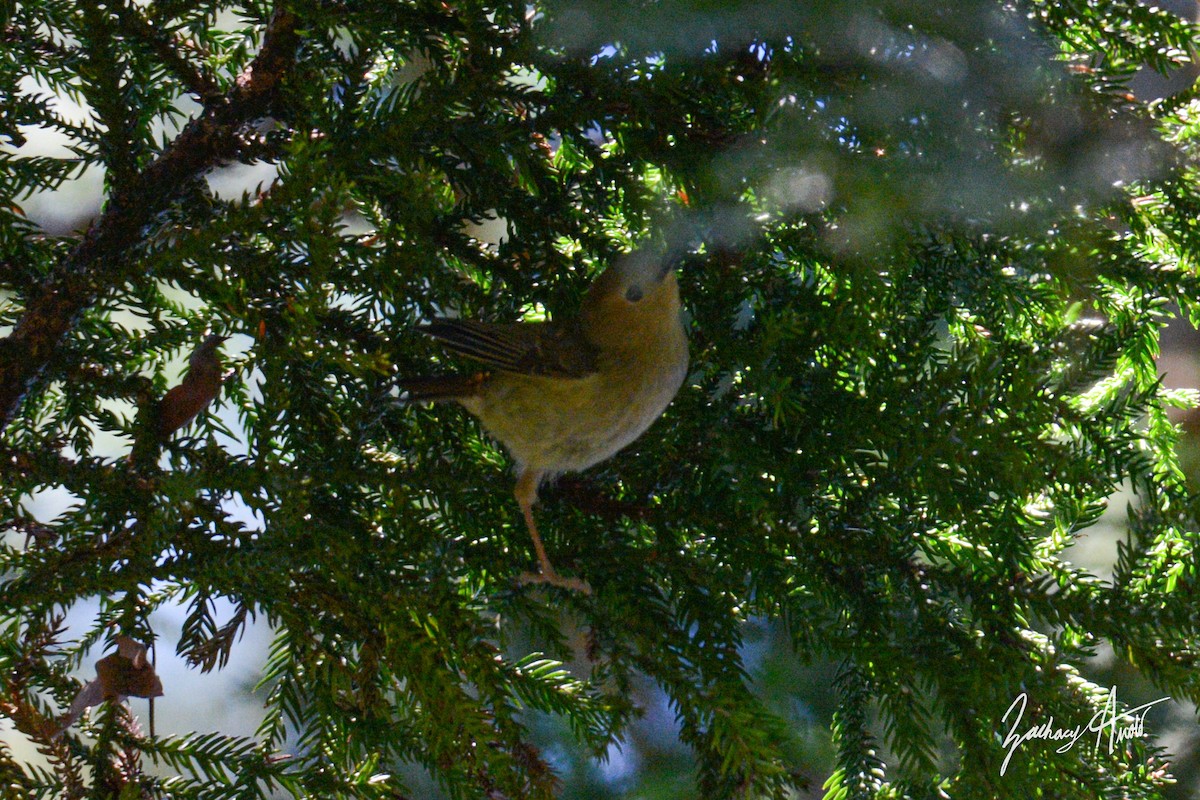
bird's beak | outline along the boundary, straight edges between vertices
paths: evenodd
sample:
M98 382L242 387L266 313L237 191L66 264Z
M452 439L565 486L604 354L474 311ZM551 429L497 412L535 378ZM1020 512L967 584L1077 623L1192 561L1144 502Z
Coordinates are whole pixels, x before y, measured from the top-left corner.
M667 274L681 267L684 261L687 252L680 250L669 250L663 257L655 281L660 282L666 278Z

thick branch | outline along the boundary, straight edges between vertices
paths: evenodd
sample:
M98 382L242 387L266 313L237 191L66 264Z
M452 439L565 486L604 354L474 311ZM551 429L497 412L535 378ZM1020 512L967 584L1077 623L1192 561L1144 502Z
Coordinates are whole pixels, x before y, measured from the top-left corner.
M143 228L162 211L194 177L239 153L238 129L265 113L278 92L282 79L293 64L298 42L295 16L279 9L272 18L259 53L227 96L210 101L202 115L190 122L164 152L132 180L127 189L109 198L105 212L95 221L78 245L70 252L51 276L32 292L24 312L11 335L0 341L0 431L9 424L21 401L50 362L63 337L102 291L123 281L134 268L124 260L127 253L138 242Z

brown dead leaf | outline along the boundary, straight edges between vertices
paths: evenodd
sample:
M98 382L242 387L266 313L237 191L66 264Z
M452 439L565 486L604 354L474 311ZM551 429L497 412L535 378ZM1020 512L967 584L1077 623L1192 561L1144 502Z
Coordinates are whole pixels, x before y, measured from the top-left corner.
M128 696L151 698L163 695L163 686L153 667L148 660L146 647L127 636L118 636L115 640L117 651L99 660L96 664L97 677L85 685L75 697L68 712L60 721L60 732L76 722L86 709L105 701L122 702Z

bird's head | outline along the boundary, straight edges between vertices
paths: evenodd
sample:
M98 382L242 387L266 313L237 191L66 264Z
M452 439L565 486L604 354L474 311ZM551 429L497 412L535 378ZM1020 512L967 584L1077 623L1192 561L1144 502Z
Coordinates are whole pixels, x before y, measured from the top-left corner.
M587 338L601 348L636 342L640 335L656 335L658 331L679 324L680 303L679 290L674 268L678 258L653 248L646 248L622 256L596 278L585 295L581 309L581 318Z
M224 335L209 333L194 350L189 358L189 366L194 367L209 361L215 358L217 349L221 344L230 337Z

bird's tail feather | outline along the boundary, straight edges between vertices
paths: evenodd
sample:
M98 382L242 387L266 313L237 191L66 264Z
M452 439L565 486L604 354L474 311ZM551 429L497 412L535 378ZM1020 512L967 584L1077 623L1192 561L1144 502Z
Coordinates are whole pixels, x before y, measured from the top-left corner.
M429 376L405 378L398 381L396 385L402 392L400 400L404 402L434 402L476 396L487 373L477 373L472 375Z

